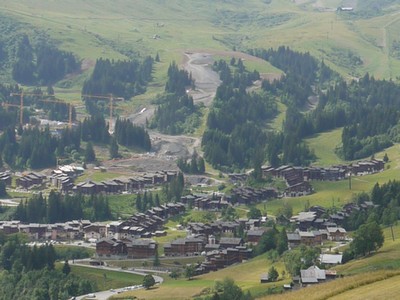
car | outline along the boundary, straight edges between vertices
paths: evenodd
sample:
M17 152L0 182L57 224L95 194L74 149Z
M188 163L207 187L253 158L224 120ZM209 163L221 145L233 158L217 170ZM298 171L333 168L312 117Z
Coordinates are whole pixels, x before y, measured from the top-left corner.
M92 294L88 294L87 297L88 298L96 298L96 296L93 292Z

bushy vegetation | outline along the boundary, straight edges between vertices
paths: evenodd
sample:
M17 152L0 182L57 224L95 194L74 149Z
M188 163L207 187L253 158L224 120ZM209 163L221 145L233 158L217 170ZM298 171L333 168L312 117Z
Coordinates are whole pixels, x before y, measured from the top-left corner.
M187 160L183 158L179 158L177 162L178 167L185 173L194 174L204 174L205 172L205 162L203 158L196 153L193 153L193 154L190 160Z
M1 236L0 266L3 271L0 275L0 299L63 299L67 299L71 297L92 292L94 288L91 282L87 280L71 274L65 274L55 269L54 264L56 257L56 253L52 245L47 245L30 247L25 244L26 241L21 237L17 235Z
M124 146L129 147L138 147L148 152L151 148L151 143L149 135L147 131L143 127L135 125L129 120L117 119L115 126L115 136L118 143Z
M113 219L107 199L101 195L93 195L86 197L79 195L70 196L68 195L63 195L55 191L51 191L47 199L42 196L42 194L32 196L29 200L21 201L16 210L14 218L22 222L37 223L52 223L63 222L75 219L89 219L92 221L101 221Z

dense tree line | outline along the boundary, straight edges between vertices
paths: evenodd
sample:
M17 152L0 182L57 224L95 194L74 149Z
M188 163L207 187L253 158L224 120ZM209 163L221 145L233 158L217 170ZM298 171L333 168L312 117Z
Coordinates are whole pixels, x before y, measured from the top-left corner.
M194 174L204 174L205 172L205 162L203 158L195 153L194 152L190 160L187 160L183 158L179 158L177 162L178 167L185 173Z
M361 203L371 201L377 206L366 210L354 211L346 221L344 225L347 230L356 230L363 224L367 223L369 221L373 221L386 226L396 223L400 218L400 181L394 180L380 185L377 182L370 193L362 193L358 195L355 200L357 203Z
M194 82L191 75L185 70L180 70L174 61L169 67L168 70L168 74L167 72L168 77L167 82L165 88L165 92L168 93L174 94L180 96L182 96L186 94L186 89L189 87L194 87Z
M267 231L261 238L254 250L254 255L260 255L271 250L276 250L279 255L282 255L287 249L288 251L288 243L287 238L286 231L283 227L280 231L275 227L273 227L273 228Z
M126 99L129 99L134 96L145 92L147 84L151 79L154 60L149 56L142 61L136 60L125 61L117 60L117 61L101 58L97 60L92 74L89 79L85 81L81 91L83 95L113 95L117 97L122 97ZM104 113L108 108L109 99L96 102L94 97L85 101L87 110L91 114ZM83 96L83 100L87 99Z
M213 65L215 70L219 71L220 77L224 82L218 87L214 101L207 119L207 127L202 139L202 145L206 158L214 167L231 166L242 168L247 167L251 165L257 149L264 149L266 142L266 134L263 129L263 125L276 114L277 110L276 105L273 98L266 93L248 93L245 88L254 80L259 78L257 73L248 73L245 68L236 67L232 76L230 68L224 60Z
M48 84L56 82L63 78L66 74L78 71L80 67L80 63L72 53L70 52L61 51L52 45L49 45L47 41L43 40L34 48L32 46L27 36L23 35L17 47L16 57L16 61L13 66L12 73L13 79L24 84Z
M54 265L56 258L56 252L52 245L47 245L30 247L26 245L25 240L21 237L17 235L6 236L1 236L0 266L3 271L0 275L0 299L35 299L39 300L46 299L56 300L61 299L65 300L71 297L92 292L94 290L94 286L89 280L78 277L72 274L63 274L60 270L55 270Z
M47 199L42 196L42 194L32 196L29 200L21 201L16 210L14 218L23 222L38 223L50 223L63 222L74 219L89 219L92 221L102 221L112 219L111 211L107 199L101 195L93 195L85 197L81 195L76 195L72 196L68 195L63 195L57 192L51 191Z
M48 128L41 130L37 127L29 128L24 130L20 129L19 131L20 137L18 141L14 127L7 127L0 137L0 152L1 150L3 160L11 167L24 168L43 168L55 165L56 163L56 155L61 156L72 150L78 151L80 146L80 134L75 130L65 129L58 138L53 136Z
M46 113L47 111L47 118L50 120L62 121L66 122L69 121L69 112L70 108L68 103L60 101L59 103L48 102L42 101L36 101L38 102L34 105L39 109L43 109ZM74 121L76 120L76 112L75 107L71 106L71 120Z
M142 194L139 193L136 198L135 204L135 208L140 212L144 212L154 207L160 206L160 204L168 202L175 202L179 201L183 193L184 187L184 177L182 173L179 173L178 176L168 183L163 185L161 195L161 197L159 193L145 192Z
M307 104L309 96L313 94L312 86L314 85L317 79L319 67L318 61L308 53L302 53L294 51L287 47L281 45L277 50L271 49L267 50L263 49L250 50L251 54L269 61L271 64L285 72L285 74L280 80L276 80L271 85L268 81L264 81L263 85L264 89L275 91L279 90L281 96L282 102L289 106L293 106L298 108L302 108Z
M150 151L151 147L151 141L148 132L141 126L134 125L130 120L126 119L117 119L115 126L115 133L116 141L121 145L129 147L137 147L142 149L146 151Z
M19 143L17 143L16 134L13 127L7 127L0 139L0 149L2 152L4 161L11 166L15 166L21 168L27 167L36 168L40 168L50 166L55 164L55 151L57 148L57 139L51 136L51 134L48 128L44 130L40 130L36 127L31 129L25 129L22 133Z
M155 102L158 106L155 111L154 115L149 124L149 128L155 128L164 133L173 135L183 133L189 133L193 132L195 128L199 126L201 121L201 115L200 106L194 104L193 98L186 93L186 90L189 86L194 87L194 82L187 71L179 69L174 61L169 67L168 72L168 79L165 88L165 94L158 96Z
M83 141L90 141L92 142L108 144L110 140L109 127L102 115L94 115L84 119L81 124L81 136Z
M344 126L342 137L342 146L337 154L348 160L364 158L391 145L393 141L399 140L399 103L398 98L400 86L391 81L377 80L367 74L359 80L348 83L334 72L322 62L320 63L308 53L298 53L286 47L280 47L276 50L251 50L253 54L267 60L286 73L282 78L273 82L263 81L263 88L270 93L280 98L288 107L284 124L282 137L275 137L276 141L291 140L292 146L287 147L286 151L281 147L271 145L267 155L273 163L298 163L305 164L313 159L313 153L301 142L302 138L324 131ZM316 108L306 113L300 113L299 109L309 105L310 95L319 98ZM281 146L289 144L285 142ZM279 156L280 161L276 162Z
M23 168L31 168L35 169L48 167L56 165L56 158L62 157L76 160L80 160L83 155L85 162L92 162L96 159L92 143L110 144L110 146L117 147L116 152L113 157L118 157L118 143L128 147L135 146L147 151L151 150L151 142L147 131L142 127L136 126L127 120L117 120L116 127L115 138L111 138L108 129L108 125L103 116L98 115L85 118L77 128L70 129L65 127L59 135L53 135L48 128L40 129L37 126L25 129L20 126L16 132L15 127L11 126L4 129L3 133L0 137L0 152L2 157L2 161L6 162L10 167ZM87 142L85 151L81 149L81 140Z
M161 132L172 135L184 133L191 133L201 124L201 115L200 106L194 104L192 97L186 94L182 95L174 94L163 94L156 99L155 103L159 104L155 111L154 115L149 124L149 128L156 128Z

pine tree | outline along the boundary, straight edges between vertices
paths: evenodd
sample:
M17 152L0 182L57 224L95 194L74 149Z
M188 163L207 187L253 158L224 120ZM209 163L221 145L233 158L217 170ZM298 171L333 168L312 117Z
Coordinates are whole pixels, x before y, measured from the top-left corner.
M97 159L96 158L92 143L90 142L88 142L86 147L85 154L85 162L88 163L93 162Z
M204 174L205 172L205 162L203 157L199 157L198 161L197 165L198 163L198 171L200 174Z
M119 156L118 149L119 151L119 149L116 138L114 136L111 140L109 151L110 157L111 159L116 158L120 157Z
M275 266L272 266L269 271L268 274L268 276L269 280L274 282L275 281L278 279L279 275L278 271L273 267Z
M142 210L142 199L141 194L138 194L136 200L136 207L137 211L141 212Z
M68 260L65 260L65 262L63 266L62 271L65 275L68 275L71 271L71 269L69 265Z
M153 262L153 266L158 267L156 266L160 266L160 261L158 251L158 249L155 254L154 260Z

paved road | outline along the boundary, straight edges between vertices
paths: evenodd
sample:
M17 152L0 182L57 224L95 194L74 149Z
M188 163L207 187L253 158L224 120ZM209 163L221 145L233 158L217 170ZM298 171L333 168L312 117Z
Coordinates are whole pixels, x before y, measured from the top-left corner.
M106 300L110 297L116 294L127 291L139 289L144 288L140 285L130 286L122 288L109 290L83 295L76 297L77 300L86 299L91 299ZM75 260L75 262L70 261L69 264L98 269L114 271L135 274L144 276L155 271L152 270L140 269L140 271L132 270L125 270L103 266L94 266L81 263ZM156 284L162 284L164 279L162 277L155 275L151 275L154 277ZM92 294L96 297L91 297Z

